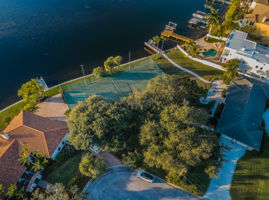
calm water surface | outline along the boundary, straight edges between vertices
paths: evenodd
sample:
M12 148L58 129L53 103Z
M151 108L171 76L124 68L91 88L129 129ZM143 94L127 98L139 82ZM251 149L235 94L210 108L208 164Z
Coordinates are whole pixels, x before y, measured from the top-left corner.
M43 76L49 86L81 75L80 64L85 64L86 73L90 73L92 68L103 63L103 60L109 56L121 55L126 58L130 49L133 59L147 55L143 48L143 42L153 36L160 33L166 23L170 20L179 24L177 32L190 37L199 36L195 32L187 27L187 22L191 17L192 13L198 10L204 10L204 5L205 0L0 0L0 108L17 101L16 93L21 84L34 77Z

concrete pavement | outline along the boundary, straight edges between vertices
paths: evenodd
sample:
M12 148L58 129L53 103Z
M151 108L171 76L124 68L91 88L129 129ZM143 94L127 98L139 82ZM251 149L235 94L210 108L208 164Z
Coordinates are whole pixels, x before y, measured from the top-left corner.
M126 167L117 167L112 169L107 173L87 186L86 192L88 193L88 200L194 200L199 199L198 197L189 193L185 191L174 187L168 184L161 179L157 179L156 183L150 183L140 179L135 176L137 175Z

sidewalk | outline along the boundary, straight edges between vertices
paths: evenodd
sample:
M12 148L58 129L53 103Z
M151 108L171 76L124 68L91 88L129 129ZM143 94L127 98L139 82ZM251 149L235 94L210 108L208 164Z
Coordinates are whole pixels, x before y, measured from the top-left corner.
M218 177L219 178L212 178L208 189L206 193L203 197L206 199L211 200L231 200L230 192L230 188L232 181L234 172L236 168L237 161L245 154L246 149L241 146L237 144L234 144L229 140L221 136L220 141L221 143L232 148L223 153L224 155L224 160L222 163L222 167L219 172Z

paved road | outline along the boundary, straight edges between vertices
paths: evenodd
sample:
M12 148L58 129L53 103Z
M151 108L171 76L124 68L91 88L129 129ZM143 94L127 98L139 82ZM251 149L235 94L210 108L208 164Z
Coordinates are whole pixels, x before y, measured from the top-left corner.
M116 168L112 170L98 179L87 187L86 192L88 192L88 200L188 200L195 200L199 198L187 192L171 186L166 183L162 180L159 180L155 183L149 183L137 178L134 173L127 169L128 168Z

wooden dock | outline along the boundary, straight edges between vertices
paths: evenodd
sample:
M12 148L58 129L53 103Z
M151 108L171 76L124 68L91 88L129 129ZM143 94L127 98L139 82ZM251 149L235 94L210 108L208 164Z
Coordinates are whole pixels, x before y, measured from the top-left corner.
M166 37L170 39L178 40L186 42L190 42L191 40L191 39L181 35L179 35L170 30L164 30L161 34L161 35Z

